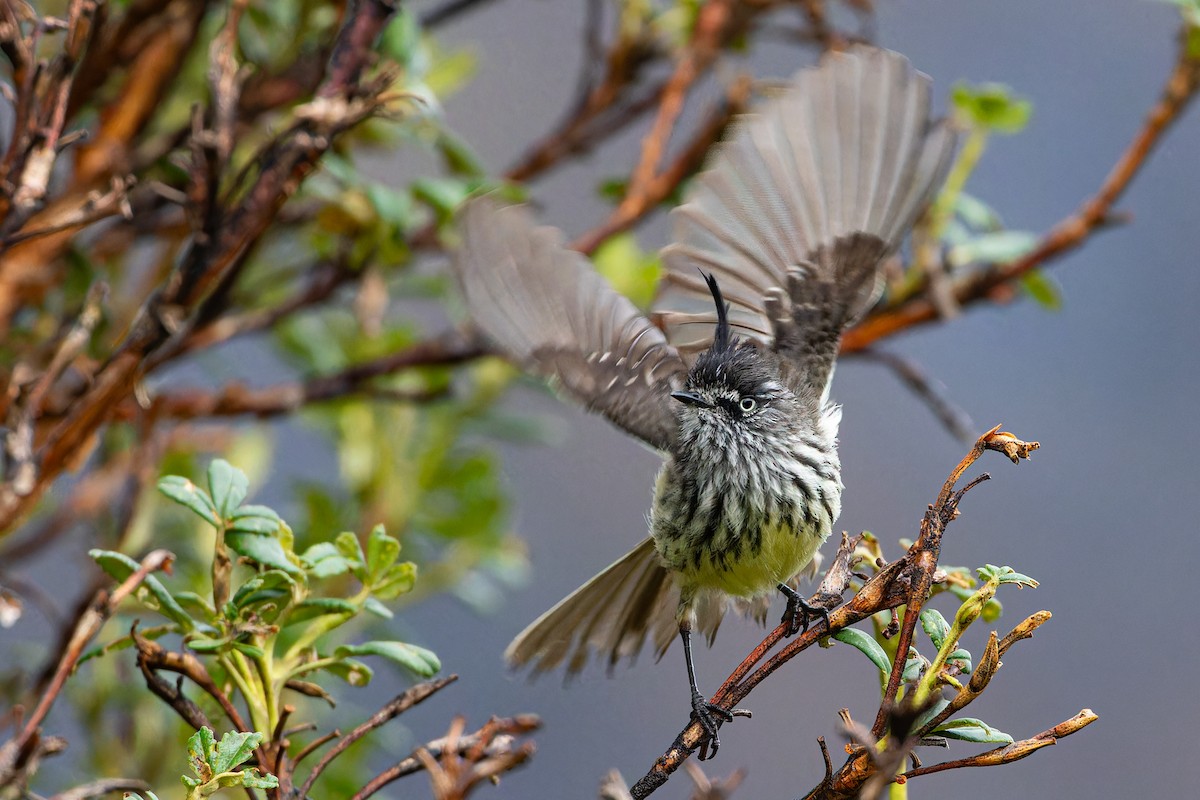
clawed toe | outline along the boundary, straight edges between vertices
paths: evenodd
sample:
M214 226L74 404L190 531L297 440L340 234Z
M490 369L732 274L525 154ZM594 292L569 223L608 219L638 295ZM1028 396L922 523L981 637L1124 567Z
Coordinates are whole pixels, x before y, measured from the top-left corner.
M699 753L699 760L705 760L714 758L720 746L718 731L720 725L725 722L732 722L735 717L751 717L751 711L741 708L727 709L716 704L708 702L702 694L695 692L692 698L692 712L691 717L699 723L707 736L707 747L702 747Z

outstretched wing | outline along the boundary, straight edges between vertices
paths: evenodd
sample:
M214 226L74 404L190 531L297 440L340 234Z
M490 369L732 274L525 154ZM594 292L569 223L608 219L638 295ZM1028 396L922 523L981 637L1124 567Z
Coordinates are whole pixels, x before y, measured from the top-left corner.
M563 246L560 232L550 227L536 227L526 207L501 205L487 196L470 200L461 212L462 245L455 260L455 272L474 323L508 356L530 372L546 378L574 399L659 450L671 448L678 427L669 394L682 383L687 367L662 333L626 298L614 290L591 266L586 257Z
M663 251L666 273L659 301L659 317L670 339L684 354L706 348L711 340L715 317L700 270L714 273L730 306L730 320L736 331L777 349L807 383L825 385L842 331L876 299L878 264L896 249L945 176L955 139L945 126L929 122L930 81L897 53L863 46L827 56L818 68L799 71L783 93L771 100L758 112L741 117L707 170L695 178L682 205L673 212L675 243Z

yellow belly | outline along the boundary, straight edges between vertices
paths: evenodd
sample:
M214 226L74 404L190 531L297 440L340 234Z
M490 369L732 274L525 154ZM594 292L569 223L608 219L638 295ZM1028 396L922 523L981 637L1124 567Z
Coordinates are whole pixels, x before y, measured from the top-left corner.
M774 591L778 583L787 581L807 566L825 537L803 532L798 532L787 526L776 524L763 528L761 549L751 554L748 547L742 550L739 558L722 564L703 557L698 568L689 566L681 572L682 585L696 590L715 589L737 596L748 598Z

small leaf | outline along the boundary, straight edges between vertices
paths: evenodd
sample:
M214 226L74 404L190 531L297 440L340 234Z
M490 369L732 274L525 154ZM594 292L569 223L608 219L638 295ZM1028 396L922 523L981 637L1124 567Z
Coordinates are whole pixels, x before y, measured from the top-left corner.
M368 597L364 602L364 610L377 616L386 619L391 619L395 616L389 608L374 597Z
M353 565L351 561L344 557L332 542L321 542L311 546L301 557L301 561L305 565L310 576L319 579L334 577L350 571Z
M249 768L240 772L242 780L242 786L249 788L259 788L266 789L278 787L278 780L275 776L268 774L260 774L256 768Z
M261 535L273 535L277 533L282 525L282 519L272 510L263 506L244 506L233 513L229 529L242 532ZM264 511L270 513L260 513Z
M195 629L197 624L165 587L155 575L147 575L138 589L136 595L139 600L149 607L158 611L178 625L183 633L189 632ZM140 563L119 552L94 549L89 551L89 555L105 572L118 581L124 581L140 568Z
M1021 276L1020 283L1024 291L1036 302L1042 307L1052 311L1060 311L1063 304L1060 290L1056 282L1043 270L1033 269Z
M412 562L404 562L392 566L381 576L378 582L372 586L372 593L381 600L391 600L412 590L415 583L417 568Z
M235 552L264 566L275 568L292 575L301 575L303 571L289 559L280 542L274 537L231 530L224 535L227 546Z
M833 638L858 649L868 657L881 673L887 674L890 670L890 663L886 654L882 647L874 638L855 628L844 628L834 634Z
M206 493L189 480L181 476L169 475L160 479L157 484L158 491L180 505L191 510L207 522L215 527L220 525L215 505Z
M373 677L373 670L365 664L357 660L349 658L343 658L338 661L325 665L321 669L334 675L352 686L361 687L368 685Z
M920 730L949 705L949 700L938 695L931 707L921 714L913 725L911 730L915 731Z
M972 670L973 665L971 653L967 649L959 648L947 656L946 663L951 666L956 667L960 672L969 674Z
M228 638L195 637L186 641L187 648L197 652L215 652L224 649L229 643Z
M903 681L908 682L917 680L925 669L929 666L929 662L914 648L910 648L909 655L906 661L902 676Z
M1017 133L1026 126L1032 114L1032 103L1028 100L1017 98L1009 87L1002 84L987 83L976 86L959 83L952 88L951 100L957 111L975 126L1000 133Z
M338 598L309 598L296 605L288 616L285 625L291 625L321 616L336 614L352 617L358 613L358 607L352 602Z
M365 571L366 557L362 550L361 545L357 537L353 532L346 531L339 534L335 539L335 546L339 553L350 563L350 567L355 576L361 579L365 578Z
M981 580L998 584L1015 584L1021 587L1029 586L1034 589L1039 585L1037 581L1028 576L1016 572L1007 566L999 567L989 564L976 570Z
M357 645L343 645L336 648L334 655L339 658L358 655L377 655L388 659L423 677L429 677L441 670L440 660L433 652L418 646L396 641L373 641Z
M263 741L263 734L256 732L246 732L228 731L221 739L217 745L210 763L215 773L230 772L235 767L250 759L254 755L254 750Z
M946 722L934 729L931 733L939 733L948 738L972 742L1007 744L1013 742L1013 738L1008 734L993 728L980 720L973 718L959 718Z
M374 584L395 562L401 549L399 541L386 533L384 526L381 524L374 527L368 537L367 555L368 577L369 583Z
M248 480L244 472L234 467L223 459L215 459L210 464L207 475L210 493L217 512L224 519L229 518L245 499L248 493Z
M244 642L235 642L230 643L231 648L253 659L260 659L264 657L265 653L263 649L254 645Z
M1024 231L1003 230L979 235L966 242L950 247L946 258L952 266L959 267L973 263L1004 264L1013 262L1032 251L1039 241L1035 234Z
M189 739L187 745L189 756L189 764L194 772L200 779L200 783L205 783L212 779L213 771L210 764L210 760L215 752L215 738L212 730L205 726L196 731Z
M950 632L950 626L941 613L935 609L927 608L920 613L920 621L924 630L931 640L935 648L940 649Z

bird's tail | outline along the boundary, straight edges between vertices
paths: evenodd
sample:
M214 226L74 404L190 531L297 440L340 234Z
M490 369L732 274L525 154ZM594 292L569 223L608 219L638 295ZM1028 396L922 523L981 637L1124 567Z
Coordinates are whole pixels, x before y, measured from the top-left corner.
M680 592L671 572L662 564L651 539L647 538L633 550L576 590L532 623L514 639L504 653L505 660L514 668L530 668L535 675L564 665L568 675L579 673L593 656L604 661L610 670L623 658L634 659L649 639L660 657L678 633L677 614ZM714 598L697 605L697 629L711 641L724 614L724 603Z

